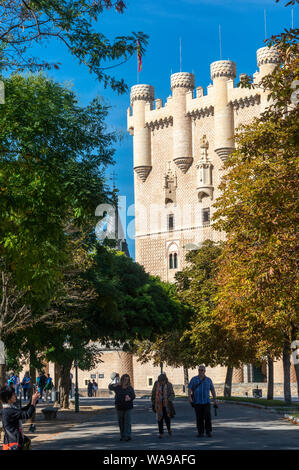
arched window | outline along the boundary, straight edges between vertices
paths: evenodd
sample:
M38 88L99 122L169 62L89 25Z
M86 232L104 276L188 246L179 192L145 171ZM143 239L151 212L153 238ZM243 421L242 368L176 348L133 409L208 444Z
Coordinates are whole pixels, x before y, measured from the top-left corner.
M168 265L169 269L178 269L178 247L176 243L171 243L171 244L168 248Z

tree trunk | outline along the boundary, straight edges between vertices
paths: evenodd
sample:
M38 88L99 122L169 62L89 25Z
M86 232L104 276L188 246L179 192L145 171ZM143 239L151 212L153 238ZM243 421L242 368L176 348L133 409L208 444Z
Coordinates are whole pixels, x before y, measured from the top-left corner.
M299 348L298 348L294 351L293 352L293 362L296 376L297 386L297 393L299 399L299 361L297 364L297 362L299 358ZM291 337L292 342L295 341L297 345L298 338L297 333L298 335L298 328L296 328L294 324L292 324Z
M233 371L233 367L228 366L225 380L224 391L224 397L231 397L232 381Z
M60 372L60 366L55 361L54 366L54 382L55 390L58 391L59 389Z
M184 381L185 393L188 397L188 392L189 376L188 369L187 367L183 367L184 377Z
M5 384L6 374L6 365L4 361L4 364L0 364L0 385L2 388ZM0 400L0 411L2 408L2 403ZM2 432L1 430L0 432ZM2 428L1 429L2 431Z
M0 385L2 388L5 384L6 374L6 364L4 363L5 364L0 364Z
M290 357L290 353L291 349L289 340L284 343L283 350L283 361L284 381L284 398L286 403L291 403L291 395L290 376L290 364L291 366Z
M295 374L296 372L297 387L297 391L298 397L299 399L299 362L298 364L294 364ZM298 351L299 353L299 350L297 350Z
M69 407L69 399L70 377L70 372L72 364L72 360L68 360L65 364L60 366L60 384L59 388L60 396L60 404L61 408L68 409Z
M268 374L268 379L267 396L267 400L273 400L274 394L274 371L273 360L271 356L269 355L267 356Z

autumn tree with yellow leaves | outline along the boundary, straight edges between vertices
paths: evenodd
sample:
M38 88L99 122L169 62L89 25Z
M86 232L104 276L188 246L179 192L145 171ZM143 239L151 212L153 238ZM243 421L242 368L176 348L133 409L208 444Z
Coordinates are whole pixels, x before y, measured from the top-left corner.
M286 403L291 401L290 375L290 364L291 343L299 337L298 283L297 278L298 269L296 228L298 220L298 103L297 95L299 82L298 51L298 30L292 29L272 38L267 44L279 50L281 59L272 74L265 77L259 85L269 89L269 106L259 119L255 118L251 124L239 128L235 138L236 142L236 149L225 164L226 173L220 186L222 194L215 204L214 228L226 231L226 241L224 245L218 272L219 294L216 313L226 327L253 342L256 346L260 357L268 357L271 361L282 356L284 372L284 395ZM299 365L295 365L298 387L299 391ZM248 83L244 86L256 86Z

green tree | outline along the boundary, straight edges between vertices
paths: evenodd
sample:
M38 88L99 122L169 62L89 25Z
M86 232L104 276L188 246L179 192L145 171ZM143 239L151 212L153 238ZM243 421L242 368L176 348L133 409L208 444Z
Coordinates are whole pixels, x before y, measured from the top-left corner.
M50 63L30 55L30 49L34 46L43 47L46 42L54 39L63 46L81 63L85 64L90 72L94 73L100 81L121 93L128 89L123 79L119 80L110 74L110 69L115 67L127 61L136 52L138 39L142 54L146 45L148 36L140 32L118 37L111 41L104 34L97 31L93 26L98 24L105 9L114 8L116 12L123 13L126 4L121 0L78 0L3 0L0 5L0 53L1 67L7 70L22 71L27 70L34 71L59 67L59 63Z
M86 107L79 106L75 94L70 90L41 75L25 77L16 75L4 80L7 93L6 102L0 109L0 197L1 203L0 232L1 286L0 332L4 341L6 335L18 330L22 325L28 327L47 309L57 290L64 268L71 256L71 243L83 234L91 232L98 219L95 215L97 205L109 201L109 192L105 186L104 168L113 161L113 150L111 146L117 136L106 131L105 124L107 109L100 98L96 98ZM17 314L21 322L15 322Z

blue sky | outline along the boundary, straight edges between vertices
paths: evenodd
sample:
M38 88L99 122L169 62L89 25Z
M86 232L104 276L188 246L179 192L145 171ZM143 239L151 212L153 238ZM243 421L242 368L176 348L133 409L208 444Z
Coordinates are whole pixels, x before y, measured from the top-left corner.
M265 33L264 10L266 10L267 37L278 33L291 26L291 7L284 7L285 1L278 5L273 0L124 0L127 7L123 15L110 10L104 13L95 27L109 38L128 34L134 31L142 31L150 36L147 51L142 60L142 69L138 83L146 83L155 86L155 98L163 98L163 103L170 94L170 73L180 72L179 37L182 44L182 71L195 73L195 86L203 86L205 91L210 82L210 63L220 59L219 36L219 23L221 28L222 59L230 59L237 63L237 76L241 73L253 74L257 69L256 60L256 50L264 45ZM48 74L60 82L71 82L83 105L87 104L97 94L101 94L111 108L107 122L109 128L122 132L125 137L116 145L115 166L108 169L108 177L114 170L117 174L116 183L121 195L127 197L127 207L134 203L132 138L126 131L126 111L129 105L129 93L120 96L97 82L94 76L90 74L83 65L79 66L63 45L54 42L47 45L41 56L49 61L58 61L62 64L59 70ZM133 56L127 63L113 70L118 78L123 77L130 88L137 83L137 59ZM131 256L135 257L134 240L128 239ZM298 10L294 7L294 26L296 26ZM132 221L132 217L127 217L127 222Z

